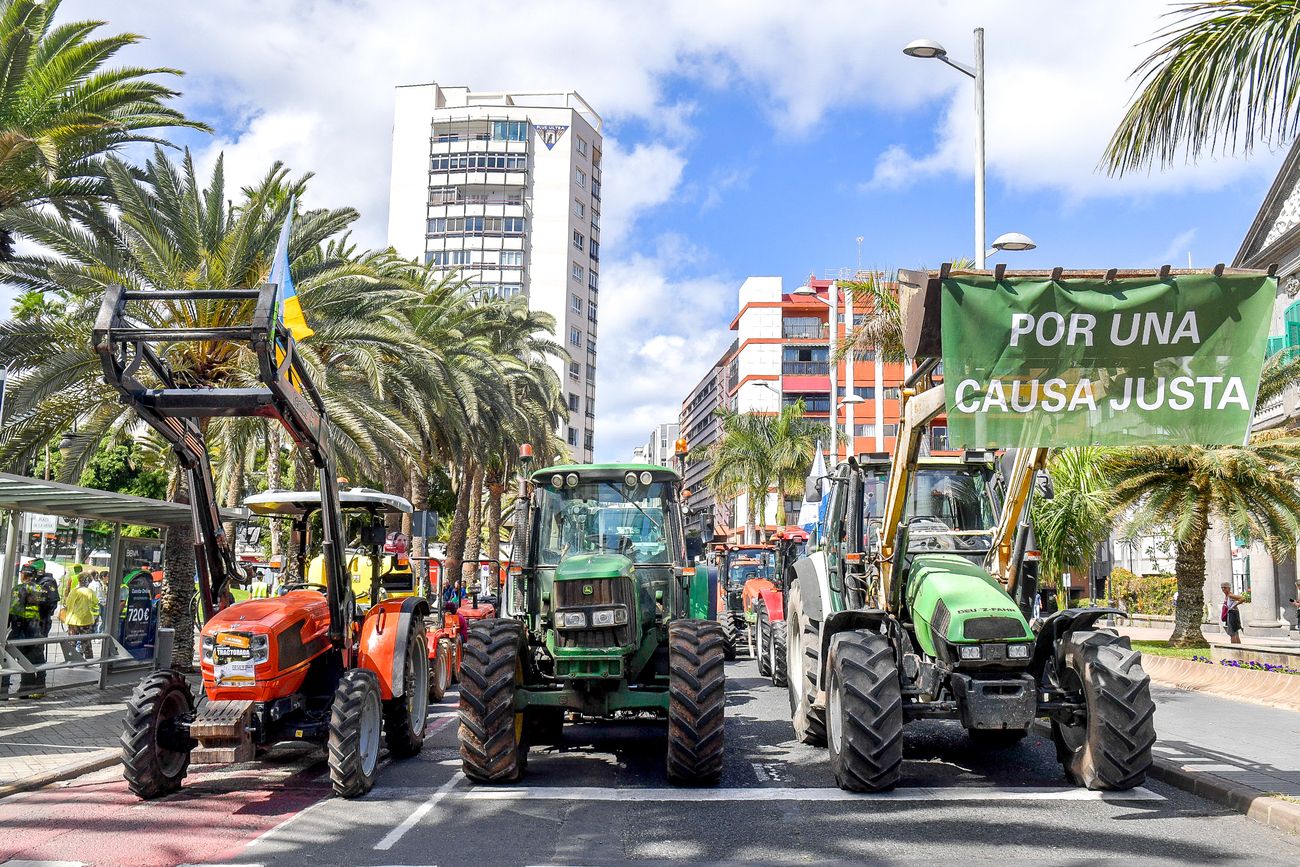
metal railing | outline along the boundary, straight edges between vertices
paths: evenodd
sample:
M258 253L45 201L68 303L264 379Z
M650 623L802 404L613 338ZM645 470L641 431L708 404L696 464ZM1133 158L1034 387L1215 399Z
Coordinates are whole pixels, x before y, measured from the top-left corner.
M782 374L787 375L829 376L829 363L824 361L782 361Z

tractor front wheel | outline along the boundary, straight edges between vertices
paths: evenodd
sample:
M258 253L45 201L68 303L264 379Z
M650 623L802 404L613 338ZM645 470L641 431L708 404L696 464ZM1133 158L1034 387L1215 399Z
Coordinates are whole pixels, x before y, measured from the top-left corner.
M128 701L124 728L121 739L124 776L131 792L143 799L156 798L179 790L186 775L194 742L180 725L184 718L193 714L195 705L192 691L184 676L176 671L166 670L148 675L136 687Z
M700 620L678 620L669 624L669 687L667 773L670 782L688 785L715 785L720 779L723 766L725 689L723 630L716 623Z
M1073 724L1052 723L1053 740L1067 776L1074 782L1093 790L1128 790L1143 783L1152 761L1151 749L1156 737L1153 719L1155 707L1150 695L1150 679L1141 666L1141 654L1129 648L1128 639L1107 632L1081 631L1067 634L1063 656L1065 665L1058 675L1059 685L1071 693L1082 693L1087 718Z
M452 653L449 641L445 639L440 639L437 644L429 679L429 692L430 700L434 702L441 702L445 696L451 682L452 658Z
M430 679L427 641L422 630L412 629L408 638L403 665L403 695L384 702L384 728L386 744L391 755L396 758L405 758L416 755L421 751L424 741L424 732L428 714L429 696L428 684Z
M342 797L352 798L364 795L373 787L379 761L383 711L377 677L373 672L362 669L349 669L340 679L331 704L327 750L329 771L334 792Z
M757 603L758 609L755 628L757 633L757 639L755 643L754 654L757 660L759 675L765 677L771 677L770 632L766 607L760 599Z
M524 734L524 713L515 709L515 692L522 679L522 636L519 622L507 619L485 619L471 626L469 636L462 648L459 740L463 771L467 777L480 782L502 783L518 781L525 773L528 747Z
M773 685L777 687L787 687L787 623L783 620L770 623L770 636L768 640L769 666Z
M903 717L900 679L893 648L885 636L859 629L833 636L829 655L828 736L830 760L838 785L847 791L874 792L892 789L901 777Z
M814 707L820 663L820 635L816 625L805 617L800 592L797 587L791 592L787 618L788 640L786 654L788 690L794 731L797 739L802 743L823 747L826 743L825 710Z

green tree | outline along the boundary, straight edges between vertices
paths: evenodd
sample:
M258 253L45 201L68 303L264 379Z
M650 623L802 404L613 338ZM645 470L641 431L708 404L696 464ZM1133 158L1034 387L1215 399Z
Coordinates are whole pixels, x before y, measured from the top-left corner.
M1133 73L1140 77L1138 91L1106 148L1101 162L1111 174L1172 165L1183 154L1193 162L1205 154L1242 152L1249 153L1258 141L1274 147L1294 139L1300 121L1296 102L1300 95L1300 6L1293 0L1201 0L1179 4L1167 14L1172 22L1152 39L1159 43Z
M1110 486L1101 468L1103 450L1097 447L1076 447L1055 450L1049 459L1047 469L1053 484L1053 499L1035 498L1032 508L1032 520L1038 547L1042 554L1041 578L1044 584L1064 590L1063 574L1068 571L1087 573L1098 543L1105 539L1112 525L1111 515L1112 507Z
M183 74L176 69L108 65L119 51L143 38L131 33L100 37L96 34L105 22L92 20L56 23L60 0L0 0L0 262L11 257L16 216L50 205L64 215L82 213L88 206L111 199L102 171L102 157L132 143L154 141L157 131L180 127L208 129L167 105L178 93L154 79Z

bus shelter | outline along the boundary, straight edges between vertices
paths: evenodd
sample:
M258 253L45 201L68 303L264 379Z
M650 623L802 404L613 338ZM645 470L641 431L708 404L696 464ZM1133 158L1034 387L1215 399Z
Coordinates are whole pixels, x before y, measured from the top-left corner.
M121 577L127 564L123 525L141 525L159 528L165 533L175 526L192 526L191 507L187 505L82 487L0 472L0 510L8 514L0 586L0 615L5 619L0 631L0 675L15 676L62 669L99 667L99 686L105 686L110 671L131 667L146 667L153 664L152 655L144 660L132 655L119 640L123 602ZM19 566L20 526L25 513L102 522L112 525L106 597L102 618L102 631L77 637L81 641L91 641L100 648L96 659L50 661L49 647L68 644L68 636L38 638L10 639L8 617ZM43 645L47 648L47 662L33 665L21 651L24 646ZM236 522L247 516L243 510L222 510L222 518Z

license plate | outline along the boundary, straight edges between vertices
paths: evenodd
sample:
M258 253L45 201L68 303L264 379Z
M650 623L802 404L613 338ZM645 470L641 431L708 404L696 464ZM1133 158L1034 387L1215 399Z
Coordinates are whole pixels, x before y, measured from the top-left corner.
M252 659L251 636L241 633L219 633L214 644L214 679L218 686L246 687L255 685L255 665Z

